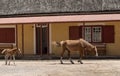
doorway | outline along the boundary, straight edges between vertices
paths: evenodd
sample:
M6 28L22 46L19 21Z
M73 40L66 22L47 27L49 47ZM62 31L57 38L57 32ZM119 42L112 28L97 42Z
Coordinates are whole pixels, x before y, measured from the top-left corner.
M35 27L36 25L35 30L36 28L36 54L39 55L48 55L49 53L49 25L47 24L36 24Z

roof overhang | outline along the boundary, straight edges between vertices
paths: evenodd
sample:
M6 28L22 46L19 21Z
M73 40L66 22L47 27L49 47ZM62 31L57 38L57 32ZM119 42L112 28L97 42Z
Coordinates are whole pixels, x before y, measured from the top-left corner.
M15 24L30 23L46 23L61 22L92 22L96 21L94 22L101 21L119 21L120 19L120 14L99 14L95 15L75 15L61 16L46 16L32 17L21 17L7 18L0 18L0 24Z

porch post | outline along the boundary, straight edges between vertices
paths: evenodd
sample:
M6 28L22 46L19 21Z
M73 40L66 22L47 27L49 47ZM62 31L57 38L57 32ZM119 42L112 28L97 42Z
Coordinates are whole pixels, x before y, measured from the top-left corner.
M22 24L22 53L24 56L24 24Z
M83 22L83 30L82 28L83 34L82 32L83 36L82 38L85 38L85 22ZM87 53L84 49L83 53L85 57L87 54Z
M16 46L18 49L18 25L16 23Z
M85 38L85 22L83 22L83 30L82 28L83 32L83 38Z

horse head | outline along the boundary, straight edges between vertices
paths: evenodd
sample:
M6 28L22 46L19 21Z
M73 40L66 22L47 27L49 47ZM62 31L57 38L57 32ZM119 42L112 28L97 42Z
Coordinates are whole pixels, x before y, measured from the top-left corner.
M97 48L98 47L94 46L93 51L95 56L98 56Z
M87 41L83 39L80 39L81 46L84 48L85 48L85 50L92 52L93 55L98 56L97 47L93 45Z
M22 54L21 50L18 48L16 47L12 49L11 50L20 54Z

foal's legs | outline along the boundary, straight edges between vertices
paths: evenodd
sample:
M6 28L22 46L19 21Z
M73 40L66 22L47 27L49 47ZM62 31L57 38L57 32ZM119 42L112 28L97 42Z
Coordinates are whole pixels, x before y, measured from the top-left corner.
M8 57L9 56L5 55L5 65L7 65Z
M10 56L9 63L8 65L10 65L11 59L12 61L12 56Z
M15 55L13 55L13 60L15 66Z

